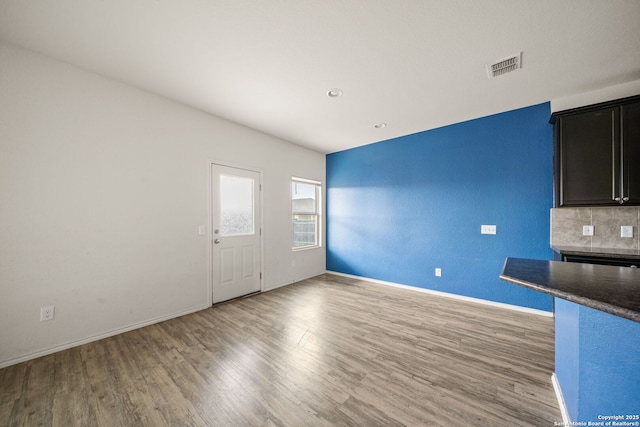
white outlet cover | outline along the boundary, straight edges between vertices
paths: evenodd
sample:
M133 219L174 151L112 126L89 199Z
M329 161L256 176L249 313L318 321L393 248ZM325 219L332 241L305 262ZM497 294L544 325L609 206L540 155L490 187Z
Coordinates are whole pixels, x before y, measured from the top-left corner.
M40 308L40 321L44 321L53 320L54 318L54 306L45 306Z
M584 226L583 227L583 233L582 231L583 236L593 236L594 234L594 226L590 225L586 225Z
M633 236L633 226L621 226L621 237L626 238L632 238Z
M481 225L481 234L491 234L495 235L497 232L497 226L495 225Z
M435 276L440 277L441 277L442 273L441 268L435 268Z

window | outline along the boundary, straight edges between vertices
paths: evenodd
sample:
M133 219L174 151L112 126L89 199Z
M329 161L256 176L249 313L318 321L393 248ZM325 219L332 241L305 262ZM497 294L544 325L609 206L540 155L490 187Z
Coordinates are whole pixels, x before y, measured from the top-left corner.
M299 178L293 178L291 191L292 201L292 246L294 250L321 246L320 243L321 222L320 218L321 206L321 183Z
M254 198L254 180L246 177L220 174L220 236L229 236L254 235L254 208L253 204Z

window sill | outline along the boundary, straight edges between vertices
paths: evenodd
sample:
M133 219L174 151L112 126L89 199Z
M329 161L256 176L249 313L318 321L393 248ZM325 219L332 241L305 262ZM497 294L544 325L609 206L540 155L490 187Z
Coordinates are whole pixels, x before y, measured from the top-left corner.
M296 252L309 250L316 249L320 249L323 247L320 245L316 245L314 246L306 246L302 247L292 248L292 252Z

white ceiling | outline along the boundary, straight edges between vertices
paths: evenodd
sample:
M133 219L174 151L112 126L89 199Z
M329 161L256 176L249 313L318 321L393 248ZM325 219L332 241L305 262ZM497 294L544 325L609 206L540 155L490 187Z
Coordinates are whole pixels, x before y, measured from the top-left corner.
M530 105L640 79L640 0L133 0L0 0L0 39L39 52L324 153L328 153ZM496 79L488 79L484 65L522 50L524 68ZM342 88L344 96L332 100L326 94L330 88ZM381 130L373 127L379 121L389 124Z

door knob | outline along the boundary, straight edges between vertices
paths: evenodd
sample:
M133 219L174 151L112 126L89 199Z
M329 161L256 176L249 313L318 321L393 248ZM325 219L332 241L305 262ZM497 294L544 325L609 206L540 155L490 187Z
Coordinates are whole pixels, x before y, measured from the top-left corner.
M216 244L218 244L222 241L219 239L215 239L214 242Z

